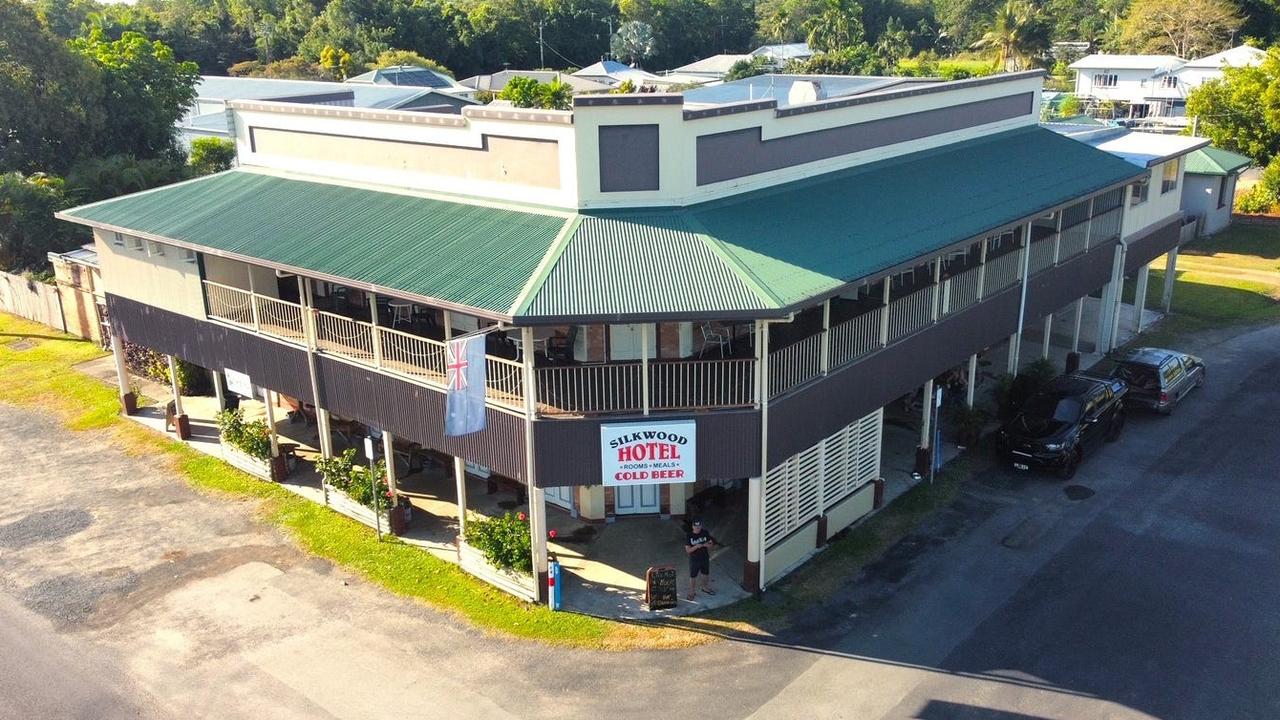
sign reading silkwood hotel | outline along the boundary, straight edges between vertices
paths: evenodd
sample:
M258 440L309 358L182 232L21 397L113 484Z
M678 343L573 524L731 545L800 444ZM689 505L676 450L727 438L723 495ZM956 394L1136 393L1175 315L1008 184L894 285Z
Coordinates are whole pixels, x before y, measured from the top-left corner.
M680 483L690 483L696 481L696 422L692 420L679 421L608 424L601 425L601 440L603 475L603 485L610 486Z

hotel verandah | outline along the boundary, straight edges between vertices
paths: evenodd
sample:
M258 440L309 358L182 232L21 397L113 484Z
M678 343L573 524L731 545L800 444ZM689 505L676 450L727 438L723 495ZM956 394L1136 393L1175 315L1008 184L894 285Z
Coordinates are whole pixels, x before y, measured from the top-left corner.
M703 103L693 94L580 97L571 113L474 106L452 115L232 101L240 167L229 172L66 211L62 218L94 227L117 351L122 338L215 369L244 371L259 385L315 406L323 428L332 414L476 464L528 487L536 572L546 573L545 503L596 521L628 514L682 515L692 495L726 483L743 488L746 533L741 584L763 589L873 507L880 470L882 407L990 347L1020 334L1025 325L1103 290L1094 344L1104 350L1112 342L1121 279L1179 244L1181 219L1176 202L1131 213L1128 187L1153 173L1037 125L1039 72L952 83L845 79L841 96L807 102L774 99ZM602 485L601 425L691 420L697 439L696 483L609 487ZM496 323L487 340L487 429L464 437L443 436L444 338Z

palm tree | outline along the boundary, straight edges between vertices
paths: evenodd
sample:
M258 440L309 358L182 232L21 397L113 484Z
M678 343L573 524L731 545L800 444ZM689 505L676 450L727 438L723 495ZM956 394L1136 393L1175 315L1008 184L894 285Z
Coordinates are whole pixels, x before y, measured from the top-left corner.
M852 0L826 0L824 9L806 22L807 42L813 51L824 52L834 52L854 45L863 40L864 30L861 20L861 6Z
M1019 70L1030 66L1033 58L1047 46L1047 34L1036 9L1024 0L1010 0L997 10L990 27L980 40L971 45L972 49L993 49L995 53L994 66L1005 71Z

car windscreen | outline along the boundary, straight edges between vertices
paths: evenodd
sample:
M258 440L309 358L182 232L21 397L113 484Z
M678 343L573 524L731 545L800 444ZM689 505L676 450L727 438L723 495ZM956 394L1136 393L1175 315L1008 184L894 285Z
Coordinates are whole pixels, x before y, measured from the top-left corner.
M1055 421L1066 423L1076 423L1079 419L1083 408L1079 398L1072 396L1063 396L1048 394L1043 394L1032 397L1023 409L1023 413L1027 418L1046 419L1050 418Z

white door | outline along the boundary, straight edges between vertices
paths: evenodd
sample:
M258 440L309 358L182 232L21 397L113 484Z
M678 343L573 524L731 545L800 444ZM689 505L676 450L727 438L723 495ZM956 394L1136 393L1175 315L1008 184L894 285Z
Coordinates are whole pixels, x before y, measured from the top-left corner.
M577 486L557 486L544 488L545 498L547 502L568 510L573 510L573 496Z
M616 361L641 360L643 353L642 338L644 334L641 324L626 324L622 325L609 325L609 332L610 359ZM648 356L653 359L656 354L656 334L651 324L648 329Z
M636 514L656 514L660 512L660 486L655 484L641 485L619 486L615 487L615 515Z

